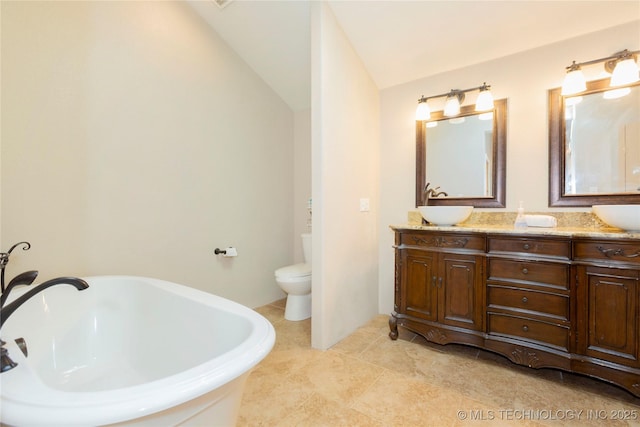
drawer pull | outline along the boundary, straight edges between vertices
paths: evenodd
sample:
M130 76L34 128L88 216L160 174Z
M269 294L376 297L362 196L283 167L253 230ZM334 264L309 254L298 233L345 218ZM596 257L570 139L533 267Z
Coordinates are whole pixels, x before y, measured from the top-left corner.
M432 286L435 287L436 287L436 276L432 276Z
M522 300L523 303L527 303L528 302L528 298L527 297L523 297Z
M640 256L640 250L639 250L632 254L626 254L624 249L620 248L605 248L601 246L597 246L596 249L603 254L608 258L611 258L616 256L620 256L628 258L632 258Z
M526 243L523 246L523 247L525 250L529 250L531 248L530 244Z
M522 271L522 273L526 275L527 273L528 275L529 270L527 268L523 268Z
M523 325L522 330L525 332L527 332L529 329L527 325Z

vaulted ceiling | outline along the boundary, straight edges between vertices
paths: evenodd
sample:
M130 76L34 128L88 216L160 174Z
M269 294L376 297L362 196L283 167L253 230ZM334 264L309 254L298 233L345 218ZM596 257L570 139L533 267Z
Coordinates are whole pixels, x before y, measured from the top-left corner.
M571 1L517 0L485 1L424 0L420 1L382 0L329 0L328 3L342 28L378 87L382 89L446 71L471 65L640 19L640 0ZM195 10L264 80L295 111L310 108L311 65L310 60L310 1L260 0L233 0L221 9L214 0L186 0ZM585 60L567 57L568 64L572 59Z

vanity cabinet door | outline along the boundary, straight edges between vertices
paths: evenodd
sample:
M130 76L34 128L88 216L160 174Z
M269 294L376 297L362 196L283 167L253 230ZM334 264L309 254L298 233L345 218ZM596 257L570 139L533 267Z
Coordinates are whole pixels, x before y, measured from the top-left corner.
M403 258L402 263L403 267L403 271L401 275L401 302L400 307L402 313L429 321L437 321L438 315L438 287L436 263L437 253L409 249L402 251Z
M580 326L578 336L578 345L583 355L635 367L640 366L640 347L639 291L640 271L636 270L616 269L591 266L577 266L577 289L579 294L578 301L582 301L578 308Z
M439 318L441 322L448 325L462 327L467 329L482 330L483 306L484 302L482 298L483 281L483 258L472 255L441 253L439 262L441 269L438 279L438 288L440 292Z
M401 312L407 315L434 322L468 329L481 330L482 326L483 301L482 297L482 274L483 258L469 255L441 253L417 250L404 250L402 279Z

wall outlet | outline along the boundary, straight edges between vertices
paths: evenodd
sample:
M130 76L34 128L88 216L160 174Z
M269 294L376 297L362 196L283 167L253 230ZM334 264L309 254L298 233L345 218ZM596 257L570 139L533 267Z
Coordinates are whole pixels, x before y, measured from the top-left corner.
M369 212L370 210L370 202L369 198L361 198L360 201L360 212Z

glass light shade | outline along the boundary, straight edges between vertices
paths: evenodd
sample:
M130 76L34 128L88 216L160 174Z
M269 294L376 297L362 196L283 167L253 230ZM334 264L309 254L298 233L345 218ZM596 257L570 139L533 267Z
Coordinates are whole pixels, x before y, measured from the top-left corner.
M640 80L640 75L637 63L635 61L633 58L629 58L620 61L616 64L611 77L610 86L618 86L631 84L636 82Z
M564 80L561 93L563 96L570 95L577 93L582 92L586 90L586 81L584 75L580 69L575 69L567 73Z
M426 101L422 102L419 102L416 111L416 120L420 121L427 120L430 118L430 109Z
M493 109L494 107L493 97L490 90L481 90L477 98L476 102L475 111L484 111Z
M449 117L454 116L460 114L460 103L458 97L454 95L452 96L447 97L444 109L444 115Z
M603 93L603 98L606 99L615 99L623 97L631 93L631 88L627 87L623 87L625 88L621 88L609 90Z

